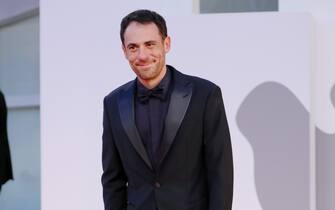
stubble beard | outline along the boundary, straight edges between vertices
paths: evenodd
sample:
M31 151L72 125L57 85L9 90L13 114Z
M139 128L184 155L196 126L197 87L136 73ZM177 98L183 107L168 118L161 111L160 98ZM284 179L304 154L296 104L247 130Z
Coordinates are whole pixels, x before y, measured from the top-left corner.
M163 69L164 66L157 63L156 63L152 66L151 66L149 70L137 69L135 71L138 77L142 80L152 80L158 77Z

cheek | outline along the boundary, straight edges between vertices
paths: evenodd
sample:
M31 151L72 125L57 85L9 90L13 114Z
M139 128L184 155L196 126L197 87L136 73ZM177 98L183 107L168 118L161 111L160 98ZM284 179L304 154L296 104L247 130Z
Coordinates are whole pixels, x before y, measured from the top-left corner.
M127 60L131 63L135 61L136 59L136 55L134 54L128 54L127 56Z
M161 58L162 57L164 52L160 49L155 49L157 50L152 51L151 55L156 58Z

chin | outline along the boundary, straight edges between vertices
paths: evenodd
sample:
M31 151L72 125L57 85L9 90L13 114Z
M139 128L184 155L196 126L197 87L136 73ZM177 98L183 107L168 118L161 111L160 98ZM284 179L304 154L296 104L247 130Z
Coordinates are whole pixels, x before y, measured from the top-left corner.
M137 75L143 80L150 80L154 78L155 78L156 75L148 74L144 74L146 73L142 74Z

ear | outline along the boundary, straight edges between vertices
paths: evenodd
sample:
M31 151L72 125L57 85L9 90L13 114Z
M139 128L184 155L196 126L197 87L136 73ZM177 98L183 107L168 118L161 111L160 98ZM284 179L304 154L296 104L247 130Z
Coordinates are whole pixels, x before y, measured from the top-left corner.
M171 38L168 36L167 36L164 41L164 45L165 53L168 53L170 49L171 43Z

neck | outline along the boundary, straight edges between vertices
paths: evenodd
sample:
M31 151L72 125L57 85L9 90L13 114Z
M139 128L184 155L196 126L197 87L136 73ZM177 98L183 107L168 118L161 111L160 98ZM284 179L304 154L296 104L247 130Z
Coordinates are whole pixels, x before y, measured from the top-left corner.
M148 89L152 89L158 85L164 77L166 73L167 69L166 70L166 66L165 64L162 70L158 76L154 78L146 80L144 80L139 77L137 77L138 79L141 83L142 84Z

